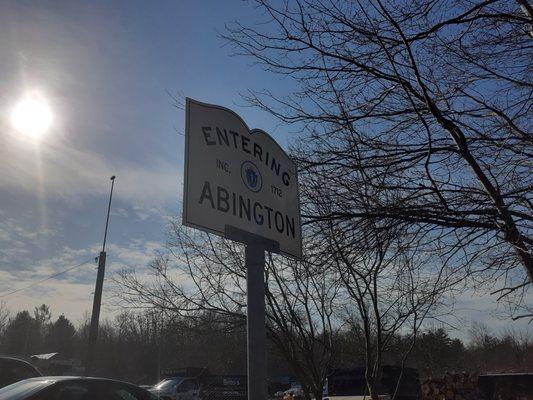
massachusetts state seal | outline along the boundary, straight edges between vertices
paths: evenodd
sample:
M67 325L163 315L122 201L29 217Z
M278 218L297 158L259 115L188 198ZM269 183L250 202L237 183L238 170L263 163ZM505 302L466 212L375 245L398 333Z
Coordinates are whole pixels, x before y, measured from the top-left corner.
M241 166L241 176L243 181L245 185L249 190L253 192L257 192L261 190L262 186L262 177L259 170L255 164L250 161L244 161Z

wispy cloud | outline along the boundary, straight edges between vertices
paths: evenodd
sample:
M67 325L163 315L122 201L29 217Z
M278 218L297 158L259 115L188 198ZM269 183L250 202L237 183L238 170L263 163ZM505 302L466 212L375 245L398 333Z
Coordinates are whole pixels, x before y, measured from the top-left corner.
M94 151L77 149L64 142L51 141L34 146L4 133L0 138L0 157L4 166L0 171L0 186L6 190L14 190L54 198L60 198L70 201L77 201L81 196L107 194L109 189L108 176L117 175L115 196L139 207L156 207L178 198L181 188L178 182L178 166L160 159L148 165L135 164L130 161L109 160Z
M455 332L458 337L464 339L468 339L468 333L475 323L484 323L494 333L500 334L510 329L530 329L529 319L525 318L513 322L509 317L509 310L502 301L498 302L497 297L486 292L478 291L465 291L456 297L454 308L449 317L460 323L453 322L459 329ZM533 304L533 291L529 290L523 299L524 304Z
M0 267L4 268L8 264L16 262L15 268L21 269L20 264L26 262L31 252L31 247L37 245L40 240L53 236L56 232L54 229L46 228L40 228L28 229L23 226L13 218L0 214Z
M65 247L54 257L37 261L27 268L11 268L0 270L0 299L6 302L7 306L14 311L30 309L42 303L50 305L53 312L62 313L76 321L82 317L83 313L91 308L96 272L96 261L92 258L99 254L100 244L95 244L86 248L76 249ZM110 278L117 272L124 269L136 270L141 274L145 273L147 265L151 262L162 247L160 242L138 240L133 240L127 245L122 246L111 243L107 249L108 254L105 285L109 290L104 290L104 311L109 314L116 311L107 293L111 293L112 282ZM79 264L85 261L89 262L60 276L47 280L27 289L25 288L50 276ZM25 289L10 295L6 294L18 289Z

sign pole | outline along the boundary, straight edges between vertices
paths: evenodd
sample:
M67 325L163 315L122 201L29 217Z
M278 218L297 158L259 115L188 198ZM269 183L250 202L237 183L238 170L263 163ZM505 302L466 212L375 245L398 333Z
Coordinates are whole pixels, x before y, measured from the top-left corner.
M264 246L256 241L253 241L246 245L245 256L245 262L247 274L247 365L248 373L247 377L248 387L248 400L267 400L268 393L267 386L267 368L265 302L265 287L264 277L265 255Z
M225 238L245 244L245 258L247 295L247 380L248 400L268 400L267 366L266 312L265 307L265 251L274 252L279 252L279 243L245 231L230 225L225 225Z
M249 400L268 400L265 292L265 251L301 259L302 255L302 239L297 165L272 137L260 129L250 129L241 117L230 109L186 98L184 199L183 204L183 225L202 230L246 245L245 260L247 283L247 379Z

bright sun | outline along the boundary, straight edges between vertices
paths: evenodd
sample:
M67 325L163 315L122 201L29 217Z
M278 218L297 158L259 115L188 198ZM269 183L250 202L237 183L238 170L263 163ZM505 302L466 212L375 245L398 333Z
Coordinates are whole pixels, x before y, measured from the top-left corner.
M36 94L28 94L17 103L11 115L11 121L15 129L24 134L34 139L39 139L50 127L52 120L52 115L50 107L43 96Z

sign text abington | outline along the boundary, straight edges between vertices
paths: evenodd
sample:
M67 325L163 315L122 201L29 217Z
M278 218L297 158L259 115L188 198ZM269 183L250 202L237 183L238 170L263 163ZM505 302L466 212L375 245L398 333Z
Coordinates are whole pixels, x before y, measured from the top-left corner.
M227 225L278 242L281 253L301 259L301 229L297 174L296 166L279 145L266 133L258 129L250 130L241 118L231 110L187 99L186 104L186 140L183 224L224 236Z

